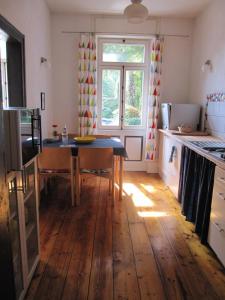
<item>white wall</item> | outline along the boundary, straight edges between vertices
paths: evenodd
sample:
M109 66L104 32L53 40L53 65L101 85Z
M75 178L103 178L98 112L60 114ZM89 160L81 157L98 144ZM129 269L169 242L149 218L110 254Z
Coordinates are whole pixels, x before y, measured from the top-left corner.
M77 132L77 117L78 95L77 75L78 71L78 49L79 33L63 34L62 31L94 31L115 34L122 34L131 33L151 35L157 33L173 35L188 35L189 37L165 37L164 59L162 86L162 101L169 100L173 102L189 102L189 85L192 37L192 20L188 19L164 19L159 22L152 20L145 23L132 25L120 17L98 17L94 18L89 16L61 15L56 14L52 16L52 38L53 60L53 88L54 110L54 122L58 124L60 128L66 123L70 132Z
M225 0L214 0L201 14L196 20L194 25L193 38L192 63L191 74L191 81L190 96L191 102L201 104L205 107L206 100L206 96L208 93L221 92L225 92L225 20L224 16L225 8ZM208 59L212 61L213 68L212 72L208 71L202 72L201 68L202 64Z
M29 0L0 0L0 11L3 16L25 35L25 50L26 72L26 82L27 104L28 107L40 107L40 92L46 92L46 110L42 112L43 136L46 137L50 129L49 127L52 123L52 108L51 77L51 69L40 65L40 56L46 57L51 62L51 27L49 10L44 0L37 0L33 1Z

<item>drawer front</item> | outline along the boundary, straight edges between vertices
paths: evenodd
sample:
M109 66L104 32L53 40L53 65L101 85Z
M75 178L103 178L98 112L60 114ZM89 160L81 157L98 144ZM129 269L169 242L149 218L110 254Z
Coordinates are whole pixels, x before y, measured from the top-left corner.
M217 166L215 172L215 177L214 182L223 185L223 192L225 192L225 170L222 169Z
M213 191L213 195L212 202L210 220L213 222L219 225L219 227L225 231L225 196L224 187L220 184L221 183L215 182Z
M211 247L214 251L217 256L223 265L225 266L225 232L220 229L214 222L210 221L209 231L208 236L208 242Z
M224 187L219 184L217 182L214 184L213 193L212 204L212 208L213 208L217 207L220 211L220 212L224 214L224 220L225 218L225 191Z

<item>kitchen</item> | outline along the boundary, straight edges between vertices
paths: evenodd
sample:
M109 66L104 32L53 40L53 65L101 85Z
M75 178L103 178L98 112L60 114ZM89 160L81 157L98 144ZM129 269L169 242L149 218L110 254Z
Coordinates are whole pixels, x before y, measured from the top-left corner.
M115 39L131 34L138 37L137 45L144 45L148 49L149 38L156 33L164 36L161 103L186 104L197 104L206 109L207 121L203 110L200 127L203 132L205 128L215 137L176 135L165 129L159 130L159 160L145 159L146 126L130 129L113 126L110 133L113 137L120 138L130 159L124 161L123 203L116 202L114 212L114 226L109 225L112 216L108 206L103 208L109 215L109 224L96 203L81 202L80 207L74 207L67 213L74 214L80 233L69 220L68 216L63 219L64 214L55 216L51 208L51 197L60 197L59 206L63 204L63 197L68 207L69 201L65 190L58 184L61 196L54 191L46 200L46 208L36 212L40 223L40 248L30 276L25 266L23 273L25 285L24 294L30 284L27 297L31 299L44 299L48 295L61 300L65 288L64 299L70 298L75 283L65 281L74 271L67 264L78 268L75 256L82 257L88 263L87 257L92 253L93 257L91 271L89 261L89 271L80 270L82 281L76 273L77 285L81 280L84 294L78 294L75 299L87 298L84 290L89 290L89 298L96 296L95 288L99 283L96 278L101 270L97 262L104 255L111 257L108 274L103 258L101 279L108 275L105 292L111 291L103 297L104 288L100 287L98 299L114 298L122 297L138 299L155 295L148 278L153 275L149 270L161 278L155 285L158 299L191 296L195 298L208 294L208 299L223 298L225 293L223 272L224 257L223 222L223 184L219 182L223 179L224 162L218 151L211 152L203 147L215 147L215 144L199 145L191 142L224 140L224 40L223 1L200 1L203 5L196 6L192 3L181 11L177 5L172 13L167 5L167 13L154 11L155 16L140 24L129 24L121 15L122 9L129 5L129 1L124 2L119 15L108 15L100 12L108 9L104 5L90 11L90 16L76 6L73 13L67 13L72 9L70 5L64 7L58 2L53 6L53 1L46 2L41 0L31 4L24 0L19 4L15 1L1 1L0 5L1 15L21 33L25 36L25 91L27 108L40 108L42 127L42 139L52 137L52 125L57 123L60 134L66 122L68 132L78 132L78 100L79 88L78 83L79 49L80 32L104 33L99 38L99 49L104 52L105 39L113 35ZM184 207L174 197L178 197L180 169L188 169L181 157L183 144L215 165L215 191L213 187L212 213L210 219L208 242L213 251L201 244L193 224L185 221L181 211ZM120 70L121 81L134 75L139 78L147 71L147 65L137 63L132 66L133 74L127 63L123 69L118 63L110 64L97 58L97 70L103 70L97 77L103 79L109 70ZM4 164L1 160L2 194L5 200L1 204L1 244L10 246L7 223L8 218L7 205L7 192L4 186ZM196 279L205 278L199 292L195 284L191 285L191 276L185 279L185 267L181 264L189 261L196 265L196 270L190 266L186 267ZM10 255L1 249L5 270L5 282L12 282L13 269L9 272L8 268L12 268ZM108 250L100 248L101 240L106 238L101 230L100 221L105 222L109 237L114 240L110 255L110 240L107 240ZM73 246L69 245L66 238L72 238L66 229L66 224L80 236L81 244L75 238ZM98 134L105 134L109 132L104 128L110 120L103 115L104 126L98 128ZM82 229L82 219L85 220L85 208L90 219ZM57 228L56 218L60 219L65 235ZM143 106L143 119L147 119L147 105L147 101ZM99 243L93 240L90 231L95 235L93 223L97 226L96 238ZM51 227L54 233L60 232L58 241L51 233ZM143 0L143 5L149 6L150 16L152 4ZM60 284L57 290L45 287L53 287L56 282ZM183 172L185 179L190 181L189 173ZM1 146L5 143L2 130L1 135ZM160 249L168 261L168 265L160 254ZM95 209L96 221L90 216ZM156 177L158 172L166 185ZM87 199L91 194L90 186L87 190ZM146 267L140 260L145 258L146 253ZM173 236L173 229L178 236L177 241ZM155 257L155 262L150 262L150 257ZM50 269L53 264L57 273ZM91 240L84 239L86 233ZM80 247L87 250L82 254ZM212 210L206 209L206 216ZM175 225L178 219L180 228ZM184 261L180 258L185 252ZM130 120L139 122L138 118ZM86 281L90 277L90 285ZM112 287L113 279L116 287ZM102 192L106 193L105 185ZM63 246L60 250L60 240ZM127 276L130 270L131 278ZM182 281L184 289L182 293Z

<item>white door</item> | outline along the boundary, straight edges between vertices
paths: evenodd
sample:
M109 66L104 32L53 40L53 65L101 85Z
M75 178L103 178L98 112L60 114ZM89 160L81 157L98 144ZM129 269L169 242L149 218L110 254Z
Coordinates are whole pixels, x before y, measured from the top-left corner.
M112 135L121 139L125 146L128 154L128 158L125 163L125 170L146 170L146 164L144 160L145 132L146 132L147 90L148 72L147 57L147 46L148 42L144 41L135 40L135 42L130 40L125 42L111 39L110 41L101 40L99 44L99 54L98 58L100 62L98 66L98 132ZM139 54L139 58L135 58L135 51ZM126 58L126 50L128 53ZM120 55L124 55L123 59Z

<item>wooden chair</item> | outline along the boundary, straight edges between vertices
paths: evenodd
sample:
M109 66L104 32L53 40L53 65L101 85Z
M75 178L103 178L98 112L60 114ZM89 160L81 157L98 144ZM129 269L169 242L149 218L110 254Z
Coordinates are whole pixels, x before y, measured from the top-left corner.
M38 159L39 184L39 194L40 192L40 180L42 176L45 179L51 176L59 175L60 176L68 176L70 177L71 185L71 194L72 206L74 206L74 194L75 196L74 189L74 161L71 153L71 149L69 148L52 148L44 147L42 152L39 154Z
M86 175L87 169L93 171L87 174L93 176L98 176L105 177L109 179L109 190L112 194L112 198L114 202L114 157L112 148L79 148L78 153L76 160L76 195L77 205L81 204L80 203L80 190L82 175Z

